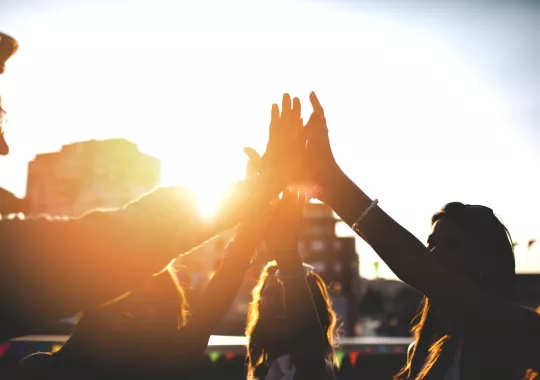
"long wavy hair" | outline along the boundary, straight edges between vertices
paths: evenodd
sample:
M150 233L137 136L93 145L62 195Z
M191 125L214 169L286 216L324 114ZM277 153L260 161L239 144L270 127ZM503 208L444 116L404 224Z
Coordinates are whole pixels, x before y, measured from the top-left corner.
M496 338L496 331L493 332L493 339L459 335L459 325L456 335L441 334L437 328L438 316L429 299L424 297L418 314L413 321L412 333L414 341L410 349L406 364L394 378L396 380L422 380L435 374L444 377L444 373L453 362L455 351L462 338L461 379L480 378L523 379L526 370L508 362L501 354L500 346ZM512 239L507 229L491 209L483 206L475 206L454 202L446 205L431 218L432 225L444 218L450 220L463 230L470 245L470 255L466 258L467 268L466 276L478 287L497 296L510 301L516 301L515 264ZM531 379L532 372L528 371L526 377Z
M252 292L252 301L248 309L246 328L245 334L248 339L247 352L247 379L254 379L259 369L266 368L270 365L269 360L268 348L264 346L264 342L262 338L264 326L260 324L261 310L260 308L261 298L269 277L275 275L277 268L276 262L271 262L263 269L258 282ZM313 271L309 271L307 279L322 328L325 334L326 360L332 363L336 368L339 364L334 351L334 342L337 335L337 330L336 326L337 320L336 314L333 309L328 291L324 280L317 274Z

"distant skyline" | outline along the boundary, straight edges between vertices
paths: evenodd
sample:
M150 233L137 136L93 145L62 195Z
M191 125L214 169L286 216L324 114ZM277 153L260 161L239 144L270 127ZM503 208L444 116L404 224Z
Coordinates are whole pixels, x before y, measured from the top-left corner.
M315 89L326 109L333 148L339 164L370 196L379 198L381 207L424 242L428 234L430 215L446 203L454 200L490 206L502 217L516 241L525 242L540 235L538 224L540 183L536 178L540 161L540 44L540 8L535 2L425 1L216 1L181 2L160 0L151 3L140 1L127 3L119 1L5 0L0 3L1 30L19 39L20 49L0 79L0 90L10 117L6 135L13 153L0 159L0 186L24 197L27 163L38 153L58 150L62 145L84 140L122 137L137 143L142 151L162 159L164 184L191 184L208 203L230 182L243 177L245 160L241 148L249 144L262 152L267 136L270 106L285 91L302 98L304 118L309 116L308 92ZM518 270L540 271L540 247L531 251L518 247L516 251ZM376 255L358 239L362 275L371 276ZM392 276L388 269L381 265L382 276Z

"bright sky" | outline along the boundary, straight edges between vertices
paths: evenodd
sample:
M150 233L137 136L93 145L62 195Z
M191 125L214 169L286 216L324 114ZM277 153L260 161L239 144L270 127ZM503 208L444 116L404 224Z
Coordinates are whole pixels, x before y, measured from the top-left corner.
M69 1L3 0L0 4L1 30L19 39L20 50L7 66L7 73L0 78L0 90L10 118L7 134L13 153L0 160L0 185L21 196L25 194L27 162L38 153L57 150L61 145L81 140L123 137L138 143L141 150L163 159L163 184L188 184L198 189L204 200L244 174L245 159L241 147L251 145L261 152L265 145L271 102L279 102L283 91L301 98L306 120L310 111L307 94L314 89L325 106L334 153L345 171L394 218L425 242L429 229L429 216L449 200L491 206L505 221L516 241L524 242L539 235L538 225L540 184L537 173L540 162L540 75L536 67L540 54L540 9L515 0L512 5L450 2L421 8L414 2L221 1L117 1ZM517 248L518 270L540 272L540 245L531 251ZM359 240L362 274L371 277L376 255ZM391 277L391 272L383 266L380 274Z

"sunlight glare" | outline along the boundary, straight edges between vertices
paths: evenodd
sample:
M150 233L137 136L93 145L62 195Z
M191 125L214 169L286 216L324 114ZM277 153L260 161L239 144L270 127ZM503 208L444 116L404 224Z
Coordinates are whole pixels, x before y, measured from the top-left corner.
M223 194L227 188L227 185L222 184L221 186L200 184L189 186L196 194L198 203L198 207L201 213L205 219L211 218L215 213L220 205L221 199Z

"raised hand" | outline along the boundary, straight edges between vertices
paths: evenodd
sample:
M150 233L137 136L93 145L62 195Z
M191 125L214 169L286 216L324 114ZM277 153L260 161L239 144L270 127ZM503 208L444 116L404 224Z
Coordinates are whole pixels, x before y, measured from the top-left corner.
M299 178L304 157L305 149L305 139L303 133L303 122L300 116L301 112L300 102L298 98L294 98L291 103L291 98L289 94L283 94L281 112L277 104L272 104L271 120L269 130L269 138L265 152L259 164L259 171L264 174L271 174L284 188ZM244 151L249 155L248 151L254 152L253 148L246 148Z
M310 95L310 101L313 107L313 111L308 122L305 127L307 138L305 162L303 170L303 177L312 185L316 185L318 188L317 193L324 193L328 191L337 172L338 174L340 169L334 158L330 144L324 111L316 95L313 91Z
M305 199L304 193L288 189L283 193L283 197L275 207L277 208L269 225L266 230L265 241L268 248L278 258L284 254L286 255L298 252L298 242L301 232Z
M258 248L263 239L265 231L272 218L275 208L269 203L257 217L247 222L242 223L237 226L234 240L234 244L238 246L247 254ZM254 149L250 148L245 148L244 151L248 156L249 158L246 169L246 178L255 177L258 173L262 164L262 159Z

